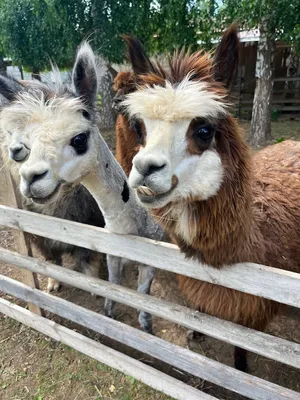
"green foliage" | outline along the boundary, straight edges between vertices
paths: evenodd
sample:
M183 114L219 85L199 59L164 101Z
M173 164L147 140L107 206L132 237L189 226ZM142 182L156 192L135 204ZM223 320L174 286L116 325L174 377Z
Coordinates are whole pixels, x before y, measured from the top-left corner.
M71 3L63 0L5 0L1 2L0 11L1 39L6 55L12 58L15 63L33 71L39 71L49 66L49 60L52 59L60 65L64 66L71 62L73 58L76 45L80 42L81 32L81 27L79 30L79 23L84 27L83 17L79 17L81 10L78 6L83 2L75 0L72 14L69 8ZM74 17L76 10L78 10L78 19Z
M197 47L197 7L196 2L181 0L162 0L156 2L152 17L153 23L152 39L150 44L151 46L150 50L161 53L167 51L171 51L175 48L185 46Z
M233 21L237 21L242 28L249 29L259 27L263 19L267 22L267 28L270 33L274 35L277 39L281 39L287 42L293 43L296 49L300 50L300 0L276 0L276 2L273 0L224 0L219 17L223 23L227 24Z
M2 53L12 58L15 64L20 65L29 70L39 71L49 66L49 59L53 59L61 67L67 67L71 65L76 47L85 38L90 39L94 48L110 62L123 62L125 50L124 42L121 37L122 34L132 34L136 36L143 42L148 54L159 54L171 51L177 47L190 47L194 50L199 49L198 40L202 42L201 47L210 47L211 39L216 33L216 15L219 5L218 0L68 0L1 0L0 5L0 22L1 26L0 41L0 58Z
M92 10L92 15L94 30L94 35L97 48L100 53L111 62L122 62L124 55L124 44L120 35L125 34L133 34L137 36L146 43L150 40L153 11L151 7L152 1L150 0L137 1L125 0L100 0L94 2Z
M210 44L210 41L214 31L214 27L216 7L214 0L200 0L196 1L186 0L138 0L134 1L128 0L103 0L94 2L92 13L95 38L99 52L111 62L122 62L124 57L124 52L125 48L121 35L130 33L138 37L143 43L148 54L159 54L167 52L171 52L174 48L186 46L195 50L200 48L196 41L200 39L207 48Z

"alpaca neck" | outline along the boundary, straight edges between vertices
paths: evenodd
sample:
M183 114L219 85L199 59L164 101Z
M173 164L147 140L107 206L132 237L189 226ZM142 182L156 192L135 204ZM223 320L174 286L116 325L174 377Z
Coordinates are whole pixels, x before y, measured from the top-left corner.
M252 250L263 246L260 242L260 233L257 227L259 221L254 213L251 190L252 182L250 156L249 149L239 132L234 120L230 119L227 124L231 124L231 136L226 132L220 134L218 151L227 169L224 181L218 194L205 201L197 200L186 202L171 203L159 210L155 210L158 220L162 222L165 228L181 249L187 256L196 258L210 265L219 266L241 261L257 261L254 257L262 252L256 252ZM229 147L227 143L232 143Z
M113 156L103 138L99 134L98 153L97 160L89 174L85 176L81 182L93 196L102 212L105 219L106 227L114 232L125 234L132 233L136 233L136 221L135 214L137 210L135 194L128 186L125 174Z
M95 199L104 217L106 226L111 231L122 234L132 234L144 236L150 236L157 231L156 225L137 201L136 195L132 189L128 186L126 175L112 154L103 138L99 135L99 140L97 144L98 154L97 160L89 174L84 177L81 182L87 189Z
M195 257L208 264L215 266L219 266L236 262L248 260L250 246L249 245L253 239L252 235L254 223L252 212L250 197L246 196L242 198L238 198L231 193L226 193L226 189L220 191L218 197L205 201L196 201L182 205L178 214L178 222L174 232L174 236L179 246L188 255ZM188 226L183 224L188 221Z

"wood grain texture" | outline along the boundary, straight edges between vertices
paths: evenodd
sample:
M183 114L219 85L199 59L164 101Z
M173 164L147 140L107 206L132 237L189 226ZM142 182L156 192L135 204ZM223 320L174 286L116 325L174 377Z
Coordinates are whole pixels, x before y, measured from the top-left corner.
M265 400L268 399L276 400L283 399L298 398L300 394L280 387L277 385L239 371L191 351L175 345L119 322L93 312L65 300L31 288L23 284L6 277L1 277L0 284L0 289L26 301L30 301L52 312L95 331L134 348L168 363L173 366L191 374L219 385L253 399Z
M67 270L59 266L27 257L4 249L0 249L0 260L11 263L17 266L21 265L30 270L40 274L52 277L59 281L81 289L119 302L131 307L148 312L154 315L181 325L189 329L201 332L205 334L238 346L264 356L300 369L300 344L295 343L260 332L226 321L207 315L191 309L152 297L152 296L140 294L133 290L95 278L84 275L74 271ZM3 283L3 277L0 276Z
M127 235L115 234L103 229L33 213L22 210L17 210L0 205L0 224L21 230L97 251L123 257L161 269L188 276L215 284L235 289L244 292L263 297L296 307L300 306L300 274L252 263L240 263L224 267L220 270L208 266L192 260L187 260L175 245L156 241L150 239Z
M6 181L6 190L3 194L4 198L4 202L12 207L17 208L22 208L22 204L21 197L18 191L18 189L8 168L4 168L4 177ZM27 234L20 230L14 230L13 234L16 250L21 254L32 256L31 244ZM23 282L27 284L32 287L39 288L39 283L38 278L36 274L32 272L22 268L21 270ZM42 310L34 304L28 303L29 310L39 315L42 315Z
M0 298L0 312L48 336L73 348L86 355L135 378L145 383L153 388L173 397L174 399L183 400L212 400L216 398L199 391L159 371L121 353L88 338L74 331L64 327L52 321L37 315L12 303Z

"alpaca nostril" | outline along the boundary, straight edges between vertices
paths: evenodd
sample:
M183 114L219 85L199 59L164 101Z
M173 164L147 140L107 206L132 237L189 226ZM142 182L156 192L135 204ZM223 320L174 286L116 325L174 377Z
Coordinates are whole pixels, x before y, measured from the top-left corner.
M165 168L166 164L165 163L161 165L149 165L145 171L144 174L144 176L148 176L157 172L160 171Z
M17 159L17 157L23 149L23 147L17 147L15 148L10 148L10 157L15 160L16 157Z
M20 148L15 148L11 150L14 156L15 155L16 155L20 153L20 151L24 148L22 147L18 147Z
M48 171L49 170L47 170L43 172L38 174L34 174L31 178L30 180L30 184L32 184L37 181L40 180L47 175Z

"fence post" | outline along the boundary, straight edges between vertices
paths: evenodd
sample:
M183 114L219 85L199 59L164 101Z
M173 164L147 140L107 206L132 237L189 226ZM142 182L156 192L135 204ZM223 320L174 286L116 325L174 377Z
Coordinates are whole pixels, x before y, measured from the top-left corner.
M22 208L22 203L21 196L18 191L16 183L10 172L8 168L4 168L4 176L6 181L6 185L7 189L4 195L4 200L7 205L16 208ZM24 255L32 256L32 251L30 241L27 233L19 230L14 229L13 233L16 249L17 252ZM39 283L38 278L36 273L33 273L25 269L21 269L23 283L24 283L33 288L39 288ZM28 303L28 307L30 311L42 316L44 311L39 307L34 304Z

